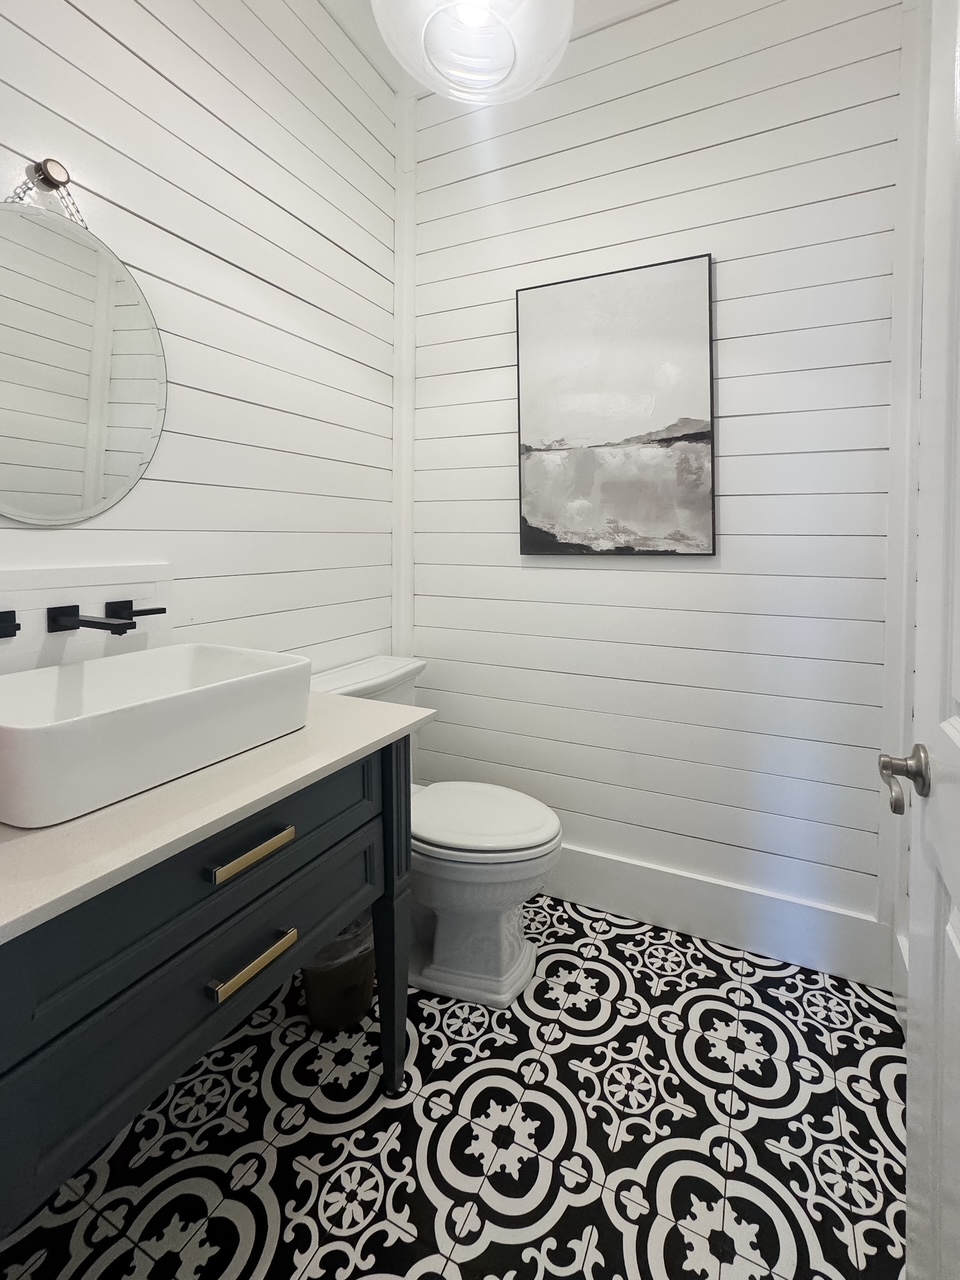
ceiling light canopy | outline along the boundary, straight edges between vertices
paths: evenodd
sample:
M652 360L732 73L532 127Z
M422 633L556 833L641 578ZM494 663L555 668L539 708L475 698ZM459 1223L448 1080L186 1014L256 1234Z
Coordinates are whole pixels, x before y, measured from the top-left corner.
M533 91L551 75L564 54L571 35L575 0L372 0L373 13L385 42L402 67L428 89L451 99L480 104L512 101Z

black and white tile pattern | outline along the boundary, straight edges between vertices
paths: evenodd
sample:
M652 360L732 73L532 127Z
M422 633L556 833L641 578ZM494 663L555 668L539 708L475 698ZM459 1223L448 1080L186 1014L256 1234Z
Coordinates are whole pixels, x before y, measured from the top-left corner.
M904 1151L905 1065L902 1034L889 995L835 978L546 897L527 907L526 926L539 951L536 974L518 1002L503 1012L412 991L409 1003L406 1095L389 1100L380 1092L378 1028L374 1017L340 1034L320 1035L306 1022L295 985L281 992L166 1091L94 1161L0 1247L0 1280L143 1277L152 1280L579 1280L890 1280L904 1273Z

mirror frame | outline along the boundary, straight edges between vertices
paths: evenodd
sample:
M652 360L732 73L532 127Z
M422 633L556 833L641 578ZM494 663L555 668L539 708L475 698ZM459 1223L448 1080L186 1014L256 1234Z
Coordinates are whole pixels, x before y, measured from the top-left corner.
M161 334L151 307L139 284L128 267L110 247L85 226L46 205L17 200L0 202L0 219L8 209L21 215L25 213L41 222L54 218L67 222L75 231L89 237L91 246L110 255L123 271L152 325L157 341L159 365L158 387L159 391L155 421L142 453L143 460L128 483L116 492L80 512L61 517L13 509L0 500L0 516L22 525L53 528L80 524L112 508L131 492L143 477L155 455L166 418L168 395L167 361ZM4 462L0 443L0 463Z

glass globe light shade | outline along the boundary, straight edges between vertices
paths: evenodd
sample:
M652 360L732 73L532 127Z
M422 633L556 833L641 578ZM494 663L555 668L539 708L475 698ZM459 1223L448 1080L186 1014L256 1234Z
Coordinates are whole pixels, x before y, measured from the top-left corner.
M404 69L428 89L451 99L480 104L507 102L527 95L550 77L560 61L570 40L575 0L371 0L375 19L387 46Z

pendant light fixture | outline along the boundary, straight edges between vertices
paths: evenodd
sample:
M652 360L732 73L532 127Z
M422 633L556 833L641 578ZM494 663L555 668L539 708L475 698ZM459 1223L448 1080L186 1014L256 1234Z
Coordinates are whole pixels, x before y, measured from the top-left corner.
M548 79L561 60L570 38L576 0L371 0L375 19L387 46L404 69L427 88L445 97L476 104L494 104L524 97Z

